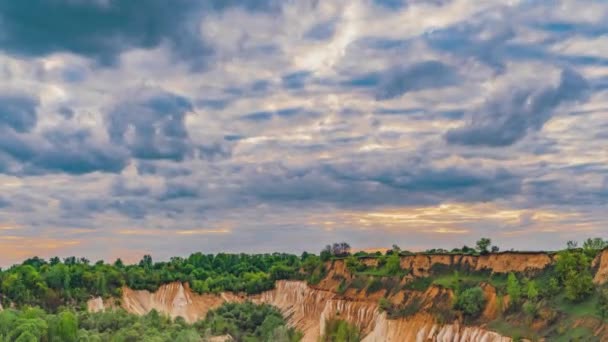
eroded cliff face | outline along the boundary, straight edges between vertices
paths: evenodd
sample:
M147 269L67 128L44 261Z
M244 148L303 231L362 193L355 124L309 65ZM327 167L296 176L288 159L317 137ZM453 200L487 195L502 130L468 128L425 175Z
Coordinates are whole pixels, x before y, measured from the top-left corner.
M371 333L364 337L363 342L398 342L402 341L423 342L429 341L454 342L511 342L512 339L478 327L470 327L454 324L439 325L432 316L425 313L420 313L407 318L397 319L387 319L386 314L382 314L378 315L374 324L374 328Z
M154 309L173 318L180 316L190 323L205 317L208 311L218 307L225 302L240 301L248 299L258 303L267 303L278 307L287 318L290 325L304 332L304 342L316 342L325 329L326 320L333 318L345 320L361 329L365 342L388 341L418 342L427 341L464 342L501 342L512 340L479 327L469 327L458 324L438 324L435 318L428 313L436 309L450 308L453 296L450 290L432 286L425 292L399 291L388 298L393 304L408 305L416 302L419 308L417 313L406 318L390 319L378 309L378 298L384 295L383 290L371 295L351 289L342 296L334 292L342 279L350 280L352 276L346 267L344 260L336 260L326 264L329 274L315 287L300 281L277 281L275 289L255 296L241 296L230 293L197 295L186 284L174 283L163 285L154 293L123 288L120 306L131 313L144 314ZM455 269L486 270L495 273L522 272L542 269L554 262L553 256L545 253L517 253L505 252L480 256L439 254L432 255L422 254L401 257L401 267L412 271L410 277L430 276L437 264ZM482 317L488 321L500 314L499 308L505 308L507 299L498 297L494 288L487 284L483 286L487 302ZM604 252L598 260L598 271L596 281L608 278L608 253ZM98 298L88 302L89 311L98 311L113 306L112 301L104 301ZM364 263L374 266L378 260L363 259Z
M243 301L243 298L230 293L223 293L219 295L209 294L200 295L192 291L189 287L187 283L184 284L177 282L162 285L156 292L151 292L144 290L133 290L127 287L123 287L122 292L122 296L119 301L120 307L131 313L142 315L149 313L153 309L172 318L181 317L188 322L192 323L204 318L208 311L218 307L225 302ZM101 297L90 299L87 303L88 310L92 312L102 311L108 309L116 307L116 301L111 299L104 301Z
M605 249L598 255L594 261L594 265L597 269L594 279L595 284L605 284L608 280L608 249Z
M554 257L547 253L536 253L532 252L528 253L518 252L503 252L478 256L468 255L436 254L418 254L401 257L401 267L405 269L411 269L414 276L420 277L429 275L435 265L442 265L446 267L472 270L481 271L485 270L497 273L522 272L532 270L541 270L548 266L554 262Z
M484 341L489 342L511 340L480 328L461 326L457 324L439 325L430 315L422 313L403 319L389 319L378 310L377 300L369 300L363 293L358 297L343 297L333 292L310 287L306 283L299 281L278 281L275 289L261 294L247 297L239 296L230 293L198 295L192 292L186 284L174 283L161 286L157 292L139 291L124 288L120 306L130 313L144 314L154 309L173 318L180 316L190 323L203 318L209 310L219 307L223 303L248 299L258 303L266 303L278 307L288 320L289 324L304 332L303 342L316 342L323 333L327 319L338 318L359 326L366 342L394 341L407 342L429 341L466 342ZM448 290L432 287L423 293L418 293L416 297L408 293L399 295L403 301L421 300L421 313L430 308L440 297L443 301L451 296ZM100 297L89 301L88 306L90 311L104 310L113 304L108 301L104 302Z

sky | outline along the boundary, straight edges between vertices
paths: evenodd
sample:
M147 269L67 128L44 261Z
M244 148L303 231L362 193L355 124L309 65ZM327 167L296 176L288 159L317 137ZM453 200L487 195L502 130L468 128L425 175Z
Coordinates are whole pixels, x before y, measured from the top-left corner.
M135 261L150 252L156 260L197 252L286 252L319 251L327 242L346 241L356 248L386 247L396 244L408 250L461 247L487 235L503 249L560 249L567 240L597 236L608 238L608 2L579 0L358 0L342 1L288 0L146 0L52 0L0 1L0 265L8 265L32 256L82 256L94 259Z

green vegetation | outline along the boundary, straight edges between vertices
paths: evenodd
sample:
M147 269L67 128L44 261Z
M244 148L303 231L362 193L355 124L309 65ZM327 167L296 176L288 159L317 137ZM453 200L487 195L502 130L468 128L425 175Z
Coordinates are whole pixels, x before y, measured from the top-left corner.
M509 296L509 298L511 306L515 306L518 305L521 299L521 287L519 282L517 278L514 273L509 273L508 279L507 282L507 293Z
M13 303L19 306L25 305L40 306L52 312L62 305L79 305L94 296L119 296L121 288L125 285L133 289L144 289L153 291L163 284L176 281L189 282L193 290L202 293L227 291L257 293L273 288L275 280L283 279L320 278L324 277L320 258L310 254L303 259L294 255L276 253L255 255L239 254L227 254L207 255L200 253L195 253L186 258L175 257L167 262L153 262L151 256L145 256L138 264L125 266L120 259L113 264L107 264L101 261L91 264L88 259L71 257L61 260L53 258L48 261L38 258L33 258L0 272L0 290L4 304Z
M210 311L207 315L205 320L196 324L196 327L201 331L207 331L204 329L209 329L213 335L223 335L228 334L238 341L282 341L286 342L297 341L301 340L302 334L291 328L286 328L286 322L279 311L274 307L267 305L256 305L250 302L243 303L228 303L215 310Z
M326 321L324 333L320 340L322 342L359 342L361 338L359 329L354 325L350 324L344 320L334 319Z
M466 315L470 317L476 317L480 315L484 307L485 303L485 299L483 290L479 287L474 287L465 290L458 294L454 306L455 309L460 310Z
M277 279L304 280L311 284L331 285L335 293L384 296L377 303L390 319L417 314L422 308L440 322L452 322L459 319L471 324L488 324L508 331L508 336L534 339L541 337L555 338L566 334L579 339L603 321L608 321L608 288L594 285L592 261L608 243L602 239L586 239L578 249L578 243L570 241L566 249L553 254L555 262L542 270L529 269L522 272L501 274L471 266L472 257L460 257L454 254L481 256L499 251L489 238L480 238L473 249L466 246L454 250L435 249L426 252L449 254L441 258L451 260L449 267L444 261L427 266L433 255L419 255L411 259L401 258L412 254L395 246L384 254L359 252L352 254L349 243L335 243L324 248L318 256L306 252L299 256L278 253L257 255L237 254L206 255L198 252L186 258L175 257L166 262L154 262L148 254L137 264L125 265L120 259L111 264L72 257L63 260L32 258L0 272L0 299L5 308L16 307L0 315L0 341L135 341L144 337L152 341L180 341L201 340L203 336L229 334L239 341L297 341L301 336L286 326L283 318L274 308L250 304L230 304L209 313L206 320L189 325L178 319L174 322L155 313L139 318L122 313L84 314L85 302L92 297L120 297L123 285L138 290L156 290L160 285L171 282L188 282L193 290L200 293L239 292L253 294L272 289ZM359 332L345 321L328 321L324 341L352 341L360 339ZM491 323L482 315L487 299L484 292L490 284L496 291L497 319ZM111 322L108 326L96 326L92 319ZM432 286L442 287L447 290L432 289L428 296L423 293ZM416 270L401 268L410 262ZM347 274L342 273L341 262L346 266ZM392 298L399 290L407 293ZM151 319L158 328L150 329ZM578 326L583 320L588 326ZM508 304L501 299L509 297ZM394 298L402 298L398 304Z
M568 249L559 253L556 264L556 270L559 278L565 288L566 298L572 301L582 301L593 293L593 278L591 272L591 265L592 259L588 255L589 253L579 249Z
M206 319L191 325L179 318L174 321L153 311L143 316L138 316L119 311L98 313L76 312L63 310L56 314L48 314L40 308L27 307L22 310L11 309L0 312L0 341L33 341L56 342L97 341L128 342L143 341L158 341L195 342L204 341L208 337L229 334L237 341L260 342L272 341L289 342L300 341L302 334L287 327L285 321L277 309L266 305L257 305L247 302L239 304L228 304L209 312Z

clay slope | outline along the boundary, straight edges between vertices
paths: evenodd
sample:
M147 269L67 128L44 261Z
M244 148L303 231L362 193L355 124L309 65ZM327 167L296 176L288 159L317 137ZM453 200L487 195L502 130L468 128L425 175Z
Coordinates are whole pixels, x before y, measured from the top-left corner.
M223 293L220 295L208 294L200 295L193 292L189 287L187 283L184 284L177 282L162 285L157 291L152 293L145 290L133 290L127 287L123 287L120 306L128 312L140 315L144 315L153 310L169 316L173 318L182 317L188 322L192 323L204 318L208 311L218 307L223 303L229 301L241 301L242 299L230 293ZM115 306L113 300L103 301L100 297L89 300L87 304L88 310L94 312L104 310Z
M532 270L541 270L553 263L554 259L553 255L541 252L503 252L478 256L472 255L444 254L416 254L401 257L401 267L405 269L411 269L414 276L428 276L435 265L442 265L446 267L482 271L487 270L496 273L522 272Z
M385 314L379 315L374 323L374 330L362 340L365 342L394 342L407 341L424 342L428 341L457 342L512 342L511 338L505 337L493 332L488 331L478 327L469 327L456 324L438 325L432 316L424 313L420 313L410 317L396 320L387 319Z
M279 308L288 320L290 325L304 332L304 342L316 342L324 330L326 319L337 318L342 319L358 326L365 337L364 341L371 342L387 341L414 342L432 340L430 341L463 342L483 341L488 342L511 340L479 328L460 326L456 324L438 325L430 315L422 313L406 318L391 320L378 310L377 300L369 300L362 294L360 298L342 297L332 292L313 288L300 281L278 281L275 289L258 295L246 297L254 302L270 304ZM219 306L225 301L239 301L247 298L228 293L217 295L196 295L188 287L178 283L172 283L163 286L153 293L146 291L135 291L127 288L123 289L122 307L129 312L137 314L144 314L154 309L172 317L180 316L190 323L204 317L208 311ZM450 296L444 289L432 287L423 294L419 295L423 303L421 313L441 296ZM109 305L98 298L89 301L89 309L93 311L105 308Z
M605 249L598 255L594 261L594 265L597 269L594 279L595 284L603 284L608 282L608 249Z

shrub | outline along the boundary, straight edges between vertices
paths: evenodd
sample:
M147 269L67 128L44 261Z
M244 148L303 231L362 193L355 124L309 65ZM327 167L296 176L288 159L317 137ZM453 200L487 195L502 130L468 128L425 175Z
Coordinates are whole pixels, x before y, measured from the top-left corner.
M509 300L511 304L511 305L515 305L519 303L521 296L521 287L519 282L517 278L513 273L509 273L509 275L507 281L507 293L509 296Z
M528 301L526 301L522 307L525 314L531 319L533 319L536 315L538 311L537 305L532 302Z
M383 297L381 298L380 299L378 303L379 307L379 309L382 311L390 311L392 308L392 304L387 298Z
M320 341L325 342L359 342L361 338L359 330L355 325L352 325L347 322L343 320L332 319L327 321L326 320L326 324L323 337L321 337Z
M466 315L472 317L477 317L481 312L485 304L485 299L483 290L479 287L475 287L464 290L460 294L456 300L455 304L455 308L462 311Z
M374 293L382 289L383 287L382 281L379 279L372 279L369 284L366 290L366 293Z
M604 320L608 319L608 289L602 289L598 290L597 311L599 316L603 318Z
M432 283L433 281L434 280L429 277L423 277L419 278L415 278L411 281L406 284L405 284L403 288L409 290L421 291L426 291Z

